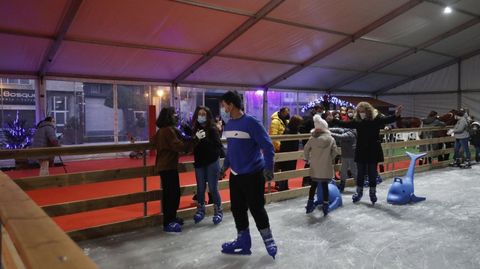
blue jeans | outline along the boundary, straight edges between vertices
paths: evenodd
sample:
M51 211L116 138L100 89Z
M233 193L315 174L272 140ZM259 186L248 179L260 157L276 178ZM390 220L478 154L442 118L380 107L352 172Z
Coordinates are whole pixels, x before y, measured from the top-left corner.
M205 197L206 185L208 181L209 191L213 195L214 204L220 207L221 205L221 200L218 188L218 182L220 174L220 166L218 158L217 160L210 164L205 166L195 168L196 181L197 185L197 202L200 204L205 204Z
M455 140L454 153L454 159L459 159L460 157L459 155L460 147L463 147L464 151L466 155L466 159L469 160L471 159L471 155L469 147L469 138L465 138L461 139L457 139Z

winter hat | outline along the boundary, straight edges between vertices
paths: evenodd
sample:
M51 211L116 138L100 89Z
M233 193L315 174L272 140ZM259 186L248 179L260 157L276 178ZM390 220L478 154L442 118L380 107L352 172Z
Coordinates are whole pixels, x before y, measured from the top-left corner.
M315 129L319 129L324 131L328 131L328 126L327 122L323 119L322 119L320 115L315 115L313 118Z

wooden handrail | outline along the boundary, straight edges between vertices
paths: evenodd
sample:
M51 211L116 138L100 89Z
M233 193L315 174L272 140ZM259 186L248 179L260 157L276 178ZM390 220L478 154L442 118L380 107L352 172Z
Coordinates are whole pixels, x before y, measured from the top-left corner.
M37 177L26 177L14 180L23 190L33 190L50 188L55 187L62 187L79 185L93 183L97 183L116 180L129 179L140 177L158 176L154 172L153 166L148 166L144 167L137 167L83 172ZM399 148L422 145L427 145L445 142L450 142L455 139L451 137L436 138L401 142L385 143L383 145L384 151ZM303 158L303 151L275 153L275 162L295 160ZM192 161L180 163L178 167L179 172L186 172L195 170ZM388 155L383 163L391 162ZM336 165L334 169L338 170L341 165ZM400 160L409 160L406 156ZM223 159L219 162L223 165Z
M28 196L25 192L18 187L9 177L0 171L0 218L2 226L8 235L25 268L32 269L42 268L57 269L74 268L83 269L98 268L94 262L84 254L80 248L54 223L52 219L45 214Z
M102 153L136 151L140 151L152 149L153 147L149 142L141 142L139 143L134 143L98 145L80 145L44 148L34 148L10 150L0 150L0 159L31 158L41 156L52 156L75 155ZM380 134L389 134L403 132L418 132L446 130L450 127L430 127L428 128L408 128L394 129L387 131L382 130ZM272 140L284 141L301 140L309 139L310 134L298 134L296 135L274 135L270 136ZM225 142L225 138L221 141Z

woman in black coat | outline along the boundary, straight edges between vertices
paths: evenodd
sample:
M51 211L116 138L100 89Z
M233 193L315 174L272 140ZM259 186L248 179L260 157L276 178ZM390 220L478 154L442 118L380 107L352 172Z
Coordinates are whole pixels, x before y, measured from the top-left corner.
M285 130L284 134L299 134L299 128L303 121L301 116L295 114L290 120ZM290 141L282 141L279 152L294 152L299 150L299 140L294 140ZM279 162L278 164L282 172L292 170L296 170L297 160L287 161ZM278 191L284 191L289 189L288 184L288 180L284 180L282 181L278 181L276 187Z
M357 129L357 140L355 154L355 161L357 164L357 191L352 197L353 202L355 203L360 201L363 195L363 187L365 175L369 175L369 179L375 179L377 175L377 167L379 162L383 162L384 160L383 152L381 144L380 130L384 128L385 125L395 122L400 116L402 109L401 105L395 110L395 115L387 116L380 115L376 109L374 109L372 105L367 102L360 102L355 111L354 118L352 121L346 122L338 120L333 120L334 125L347 128ZM377 201L376 192L376 180L369 180L370 193L370 199L373 205Z

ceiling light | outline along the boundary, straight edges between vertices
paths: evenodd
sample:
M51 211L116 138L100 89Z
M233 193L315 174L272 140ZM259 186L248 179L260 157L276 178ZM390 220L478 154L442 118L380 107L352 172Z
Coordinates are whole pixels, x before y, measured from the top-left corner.
M448 14L452 13L452 11L451 7L448 6L444 8L443 12L444 14Z
M164 91L162 90L157 90L156 92L157 96L162 97L164 95Z

